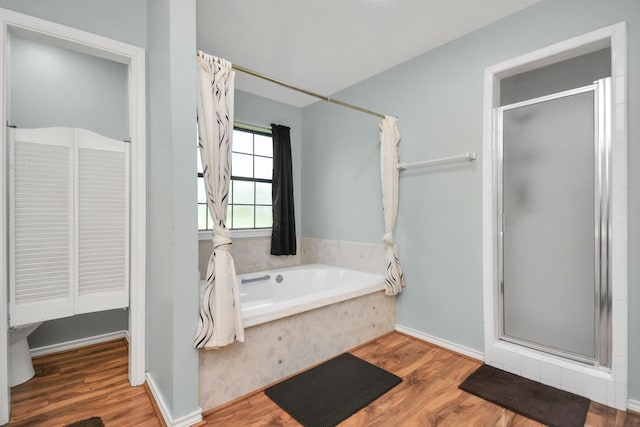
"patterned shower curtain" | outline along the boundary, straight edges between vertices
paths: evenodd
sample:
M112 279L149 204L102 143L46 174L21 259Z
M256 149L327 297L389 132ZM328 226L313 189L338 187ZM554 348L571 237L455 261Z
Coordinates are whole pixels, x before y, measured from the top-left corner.
M199 51L197 55L197 111L199 138L198 145L201 155L208 206L213 221L213 252L209 260L206 276L207 285L201 301L199 320L194 344L195 348L218 348L239 341L244 341L244 334L234 260L229 252L232 242L231 235L225 224L230 183L234 101L234 73L230 62Z
M385 229L383 240L386 247L385 291L386 295L395 295L401 292L405 285L403 273L398 259L397 248L393 239L393 230L395 226L398 206L398 182L399 176L397 167L398 161L398 146L400 139L396 118L386 116L379 123L381 147L381 167L382 193Z

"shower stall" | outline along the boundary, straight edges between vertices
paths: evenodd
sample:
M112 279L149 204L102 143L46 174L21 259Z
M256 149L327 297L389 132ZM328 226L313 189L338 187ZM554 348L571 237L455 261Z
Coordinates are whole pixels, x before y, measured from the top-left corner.
M628 405L628 191L626 25L618 23L497 63L485 69L482 170L484 362L492 366L584 397L624 411Z
M501 106L497 110L497 127L501 130L496 149L498 162L498 267L500 339L537 350L595 366L611 367L611 307L609 242L610 210L611 113L610 108L611 78L606 78L589 85Z

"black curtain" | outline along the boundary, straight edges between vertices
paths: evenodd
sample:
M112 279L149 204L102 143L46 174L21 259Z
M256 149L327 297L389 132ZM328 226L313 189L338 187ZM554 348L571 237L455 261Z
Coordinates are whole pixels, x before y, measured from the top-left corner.
M271 255L296 255L296 238L294 209L292 163L290 135L290 128L282 125L272 124L273 156L272 200L273 208L273 227L271 243Z

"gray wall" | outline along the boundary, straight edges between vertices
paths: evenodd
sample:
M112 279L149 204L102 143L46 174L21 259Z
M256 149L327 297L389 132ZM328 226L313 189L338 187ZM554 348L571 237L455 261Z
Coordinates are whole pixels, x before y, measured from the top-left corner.
M629 80L629 261L630 398L640 399L640 301L640 263L634 262L640 255L640 193L637 187L640 178L640 132L637 127L640 99L640 2L633 0L547 0L440 47L336 94L336 98L399 117L401 161L408 162L475 151L482 154L483 74L485 67L601 27L623 21L628 24ZM398 220L395 234L408 286L398 299L398 324L474 349L483 351L482 272L482 223L481 157L474 163L409 170L401 173ZM379 243L383 232L376 119L323 103L318 103L303 109L302 194L303 236Z
M12 34L10 40L10 122L19 127L41 127L58 126L81 127L115 139L122 140L128 138L128 94L127 65L30 40Z
M86 31L141 47L146 47L147 33L146 16L147 0L44 0L0 0L0 7Z
M196 204L196 173L195 50L195 0L152 0L148 5L147 95L148 139L148 222L147 333L147 369L163 397L174 419L193 413L198 407L198 352L192 347L198 316L198 248Z
M10 123L19 127L31 128L55 126L78 127L91 130L112 138L122 140L128 138L127 82L127 67L123 64L60 48L12 35L10 45L11 57L10 80ZM48 321L29 337L30 348L35 348L128 329L128 312L120 310L111 310L103 312Z
M28 337L29 344L31 349L77 340L117 331L124 331L128 330L128 311L120 309L78 315L45 322Z

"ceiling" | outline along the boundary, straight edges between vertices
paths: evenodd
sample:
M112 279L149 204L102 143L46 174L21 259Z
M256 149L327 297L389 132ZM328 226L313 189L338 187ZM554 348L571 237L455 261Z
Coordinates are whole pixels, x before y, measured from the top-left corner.
M328 96L463 35L540 1L536 0L272 0L197 0L197 48L282 81ZM313 98L242 73L236 73L236 89L273 99L302 108L318 100Z

